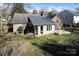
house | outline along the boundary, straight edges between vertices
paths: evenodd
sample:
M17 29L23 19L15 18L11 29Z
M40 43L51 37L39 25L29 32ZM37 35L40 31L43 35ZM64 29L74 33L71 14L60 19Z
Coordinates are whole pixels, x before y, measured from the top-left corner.
M59 14L62 19L63 19L63 23L66 25L73 25L79 23L79 13L77 12L72 11L68 10L63 10L65 11L60 12L60 14Z
M79 23L79 13L75 12L77 13L74 13L73 20L74 18L74 24L75 24Z
M7 23L7 19L0 14L0 36L4 35L4 33L8 32L4 29L8 29L6 27Z
M16 33L17 32L19 27L23 27L23 31L24 29L23 33L25 34L29 33L33 33L35 36L39 36L51 33L54 33L55 27L54 23L51 21L51 19L45 16L42 16L37 14L33 14L19 13L15 13L11 22L9 23L11 23L10 26L11 28L8 29L11 29L13 33ZM11 26L12 26L13 27L11 27Z
M5 25L8 23L7 18L2 16L1 14L0 17L0 26Z

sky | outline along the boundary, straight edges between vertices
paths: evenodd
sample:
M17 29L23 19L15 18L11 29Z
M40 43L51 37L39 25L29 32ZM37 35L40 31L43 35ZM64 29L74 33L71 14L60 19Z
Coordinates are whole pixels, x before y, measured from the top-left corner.
M30 5L32 9L38 9L38 10L42 8L45 8L49 10L54 9L60 11L65 10L63 9L74 10L79 7L79 4L77 3L31 3Z
M61 12L62 10L75 10L76 8L79 8L79 3L24 3L24 8L27 10L27 6L29 9L28 9L29 11L32 11L33 9L35 9L39 11L40 9L45 9L45 10L51 11L53 9L58 11ZM0 3L0 9L5 9L8 6L2 3ZM11 9L11 6L13 6L11 5L9 10ZM29 7L28 7L29 6Z

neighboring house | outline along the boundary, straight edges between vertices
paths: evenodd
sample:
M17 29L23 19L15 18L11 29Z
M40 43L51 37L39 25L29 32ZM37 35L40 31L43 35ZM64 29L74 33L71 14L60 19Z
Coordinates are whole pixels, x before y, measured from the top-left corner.
M0 36L4 35L4 33L7 31L5 29L7 24L7 19L1 15L0 15ZM4 30L5 30L5 31Z
M79 23L79 13L74 13L73 20L74 18L74 22L75 24Z
M51 20L55 25L55 29L58 30L58 29L62 29L63 25L63 19L58 15L54 16Z
M2 17L0 14L0 26L5 25L8 23L7 18L6 17Z
M0 29L2 26L2 16L0 14Z
M3 24L6 25L7 25L8 21L8 18L7 17L3 17L2 20Z
M73 11L65 10L61 12L59 13L61 14L59 14L62 19L63 19L63 23L66 25L73 25L79 23L79 13Z
M19 27L21 27L19 26L23 27L24 31L23 30L24 34L30 33L32 33L36 36L39 36L51 33L54 33L55 27L54 23L51 21L51 19L45 16L42 16L37 14L33 14L19 13L15 13L11 22L10 21L11 24L13 33L17 32Z

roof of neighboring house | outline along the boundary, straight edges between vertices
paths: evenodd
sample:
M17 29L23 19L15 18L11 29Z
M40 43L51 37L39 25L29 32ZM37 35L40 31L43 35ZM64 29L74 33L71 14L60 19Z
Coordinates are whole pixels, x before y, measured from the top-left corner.
M15 13L13 17L12 23L15 24L23 24L24 22L24 24L28 22L28 18L30 18L30 19L34 26L35 25L41 25L48 24L52 24L52 23L48 17L45 17L38 14L32 14L20 13Z
M63 10L65 11L60 12L60 14L59 14L63 20L64 24L71 25L74 23L73 16L79 16L79 12L72 11L68 10Z
M79 12L75 12L74 15L75 16L79 16Z
M73 20L74 12L68 11L70 10L66 10L61 12L60 12L59 16L60 14L60 16L63 20L64 24L70 25L73 24Z

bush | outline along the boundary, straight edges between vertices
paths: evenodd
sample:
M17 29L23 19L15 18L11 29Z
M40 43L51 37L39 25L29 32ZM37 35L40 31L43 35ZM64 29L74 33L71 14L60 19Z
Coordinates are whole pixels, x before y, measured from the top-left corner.
M59 35L59 33L54 33L54 35Z
M79 27L79 23L77 23L76 26Z
M32 35L28 35L27 34L26 39L34 39L36 37Z
M22 33L23 31L23 26L20 26L17 31L19 31L19 33Z

